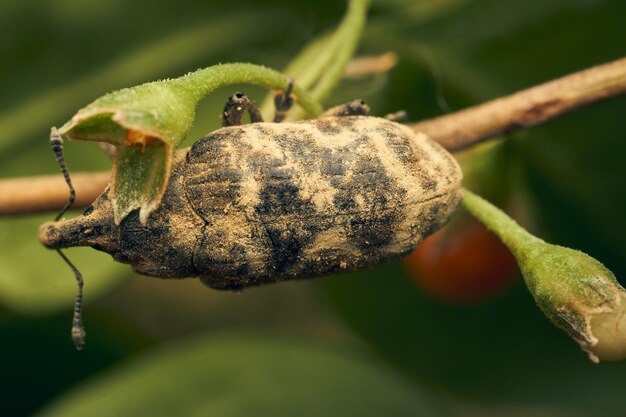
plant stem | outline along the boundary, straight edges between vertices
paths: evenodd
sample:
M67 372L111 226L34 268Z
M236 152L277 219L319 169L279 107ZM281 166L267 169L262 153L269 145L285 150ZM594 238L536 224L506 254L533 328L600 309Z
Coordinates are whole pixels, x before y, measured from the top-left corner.
M324 71L331 61L335 53L340 40L338 36L340 29L339 27L335 33L325 34L311 41L289 64L283 72L288 75L297 78L298 83L304 88L311 89Z
M499 237L503 242L514 254L519 259L530 245L544 241L529 233L505 213L483 198L464 188L463 189L463 207L473 215Z
M57 211L68 202L68 189L64 179L60 174L43 176L0 180L0 215L7 215L53 211ZM84 208L93 202L98 195L102 192L109 182L110 178L110 172L101 172L97 173L72 173L72 182L76 189L76 199L74 203L74 208Z
M476 106L450 114L412 124L412 128L431 137L449 150L458 150L488 139L497 137L510 132L542 123L580 107L626 93L626 57L612 62L594 67Z
M289 78L280 72L263 66L246 63L232 63L212 66L189 74L171 82L178 84L198 99L210 93L220 87L233 84L244 83L263 86L268 88L285 89L289 82ZM301 107L314 118L323 112L323 107L305 90L295 83L293 90Z
M349 61L355 52L366 21L367 11L370 0L351 0L348 10L335 36L339 45L338 49L334 55L331 67L326 69L323 75L313 89L311 93L314 98L319 101L323 101L341 80L346 67Z

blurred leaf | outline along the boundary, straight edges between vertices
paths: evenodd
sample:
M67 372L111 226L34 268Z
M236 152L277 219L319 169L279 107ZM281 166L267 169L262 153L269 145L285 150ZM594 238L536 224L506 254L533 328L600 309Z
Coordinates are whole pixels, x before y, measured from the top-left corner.
M11 309L23 313L40 314L61 309L71 309L76 295L76 283L73 273L56 252L44 248L37 239L39 224L52 220L50 215L32 216L15 218L7 217L0 219L0 242L5 242L0 257L0 302ZM66 251L68 256L85 275L85 301L87 305L100 294L109 290L120 282L130 270L128 266L114 262L109 255L87 248L78 248Z
M514 0L451 0L445 1L420 2L430 4L430 8L418 3L411 7L405 2L399 2L399 6L386 22L383 17L377 25L372 25L372 29L394 32L407 39L420 40L428 44L443 45L462 55L474 53L488 42L496 40L506 41L507 37L521 29L529 27L544 18L565 10L586 13L590 8L601 4L602 0L536 0L521 2Z
M371 363L371 358L341 347L324 346L309 340L291 339L272 335L221 337L207 336L152 352L71 392L43 411L39 416L126 416L149 415L154 417L180 415L253 416L315 416L326 415L349 416L406 416L411 415L428 416L441 415L429 394L375 363ZM173 382L172 376L180 376Z
M104 369L124 357L147 347L152 342L137 328L130 325L120 316L110 312L104 314L92 308L87 312L86 317L88 323L89 337L87 348L80 353L75 350L70 336L71 314L69 307L67 313L44 318L5 318L0 321L0 337L3 355L0 361L0 373L2 377L2 415L14 417L31 415L34 411L62 393L67 386L75 384L97 371Z

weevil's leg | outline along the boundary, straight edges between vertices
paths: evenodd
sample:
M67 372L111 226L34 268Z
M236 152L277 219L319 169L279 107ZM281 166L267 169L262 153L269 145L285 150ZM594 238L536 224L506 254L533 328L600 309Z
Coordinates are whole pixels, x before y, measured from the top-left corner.
M335 107L330 108L320 116L320 118L327 117L339 117L348 116L363 115L368 116L370 110L368 105L361 99L357 99Z
M263 122L263 119L254 101L243 93L237 92L229 98L225 104L222 116L222 127L235 126L243 124L243 115L246 110L249 114L251 123Z
M72 184L68 170L63 157L63 140L56 127L52 127L50 137L50 145L56 157L59 166L69 188L69 199L65 206L57 216L54 221L58 221L73 204L75 199L75 190Z
M404 122L408 121L408 115L406 111L402 110L394 113L390 113L384 116L385 119L395 122Z
M289 78L289 82L284 92L279 94L275 95L274 100L275 108L276 114L275 112L274 122L278 123L284 120L286 116L287 111L293 106L294 101L291 94L293 88L294 82L293 78Z

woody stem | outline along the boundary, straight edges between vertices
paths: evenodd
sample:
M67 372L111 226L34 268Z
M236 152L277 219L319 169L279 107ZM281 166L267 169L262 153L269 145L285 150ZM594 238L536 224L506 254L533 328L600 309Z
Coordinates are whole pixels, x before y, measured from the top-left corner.
M425 133L452 152L507 133L540 124L580 107L621 95L626 94L626 57L587 69L525 90L447 115L411 124L414 130ZM61 209L67 200L67 186L60 175L40 177L28 177L0 180L0 215L55 211ZM74 208L86 207L102 192L108 182L108 173L75 173L73 177L77 195ZM279 87L287 84L287 78L281 74L267 69L267 86ZM306 104L306 95L301 95L301 104L315 114L319 111L313 103ZM199 74L194 81L198 89L211 87L202 84L204 74ZM241 67L238 77L245 83L249 68ZM248 65L244 64L228 64L220 66L233 65Z

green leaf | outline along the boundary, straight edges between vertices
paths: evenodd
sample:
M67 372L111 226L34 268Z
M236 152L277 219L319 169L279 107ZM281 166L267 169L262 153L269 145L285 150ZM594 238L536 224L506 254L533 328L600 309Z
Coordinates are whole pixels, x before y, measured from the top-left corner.
M117 224L136 206L144 208L139 216L146 216L159 205L162 184L167 184L169 175L170 153L167 147L154 142L148 144L143 148L125 146L120 148L119 153L116 158L113 171L112 188L119 190L113 202L114 213L118 214ZM141 221L145 223L147 217L140 217Z
M250 64L236 63L209 67L176 79L154 82L113 92L102 97L77 112L72 119L58 130L61 134L72 139L109 142L119 148L114 163L111 193L113 197L114 216L116 225L134 209L140 209L140 221L145 223L149 215L159 204L168 182L174 150L185 138L194 120L196 107L201 98L220 87L237 83L249 83L277 89L285 89L289 81L288 77L266 67ZM296 84L293 90L301 107L313 116L319 115L323 108Z
M184 416L295 416L432 416L441 415L431 395L381 366L367 356L342 347L324 345L308 340L280 337L271 334L255 336L232 336L217 338L213 335L199 338L150 353L127 363L123 366L70 392L42 412L38 416L91 416L126 416L149 415L154 417L179 415Z
M91 305L86 317L89 323L89 348L78 354L73 347L69 332L71 315L69 311L45 317L23 317L3 315L0 321L0 337L3 355L1 364L3 387L3 397L2 414L8 416L30 416L52 399L62 394L66 387L79 383L86 378L147 347L153 342L145 333L126 317L110 309L98 311L97 306ZM28 393L28 401L24 401L24 393ZM40 354L45 350L46 355Z

